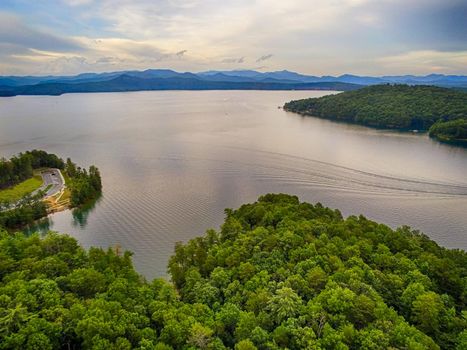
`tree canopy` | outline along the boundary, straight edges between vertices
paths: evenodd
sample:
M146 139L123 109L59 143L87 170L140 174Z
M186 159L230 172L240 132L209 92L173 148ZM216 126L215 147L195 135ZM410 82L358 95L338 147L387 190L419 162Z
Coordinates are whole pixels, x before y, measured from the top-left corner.
M79 167L68 158L65 167L65 172L68 177L67 187L69 187L71 194L71 205L74 207L81 205L89 201L89 200L97 198L101 193L102 189L102 185L100 173L97 167L93 165L89 167L88 171Z
M443 249L422 234L405 227L395 230L360 216L344 219L339 211L299 201L295 196L270 194L260 197L256 203L243 205L237 210L226 210L226 219L219 232L208 230L205 236L177 245L168 267L173 283L158 279L148 282L134 271L130 253L95 248L85 251L69 236L51 233L44 237L0 234L0 349L231 349L242 350L267 349L465 349L467 345L466 279L467 255L464 251Z
M430 128L429 132L430 136L435 138L443 142L451 143L456 144L467 145L467 114L465 119L460 119L444 122L437 122Z

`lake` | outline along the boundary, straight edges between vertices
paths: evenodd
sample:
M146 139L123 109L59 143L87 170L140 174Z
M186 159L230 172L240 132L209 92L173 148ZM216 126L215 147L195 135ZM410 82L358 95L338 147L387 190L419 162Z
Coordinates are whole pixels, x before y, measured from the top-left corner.
M277 107L292 99L320 96L334 92L313 91L155 91L148 92L82 94L69 94L61 96L22 96L0 99L0 155L9 157L19 152L36 148L71 158L81 166L98 165L103 177L104 194L96 203L80 211L65 211L51 216L48 228L73 235L84 246L119 246L134 253L134 262L137 270L149 278L166 275L166 265L175 243L201 235L209 228L218 228L224 219L223 208L235 208L244 203L255 201L259 195L270 192L284 192L298 195L303 200L340 209L344 215L361 214L393 227L408 225L425 233L445 247L467 249L467 149L441 144L424 135L377 130L288 113Z

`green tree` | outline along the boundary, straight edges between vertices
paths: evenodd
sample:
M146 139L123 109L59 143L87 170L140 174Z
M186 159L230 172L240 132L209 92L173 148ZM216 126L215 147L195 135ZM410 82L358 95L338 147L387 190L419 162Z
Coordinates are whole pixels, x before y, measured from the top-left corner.
M268 306L272 316L278 324L287 319L288 318L296 316L301 311L302 301L300 297L289 287L282 287L276 291L270 301Z

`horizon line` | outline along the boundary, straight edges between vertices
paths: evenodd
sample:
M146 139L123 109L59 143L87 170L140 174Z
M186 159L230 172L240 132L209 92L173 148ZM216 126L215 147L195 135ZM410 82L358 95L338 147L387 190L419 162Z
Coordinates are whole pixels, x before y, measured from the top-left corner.
M436 76L458 76L467 77L467 73L452 74L446 73L436 73L420 74L406 73L408 74L398 73L379 75L361 74L355 73L327 74L319 75L307 73L303 73L296 71L292 71L287 69L266 71L261 71L253 69L240 69L224 70L212 69L200 71L180 71L169 68L148 68L144 69L129 69L110 71L103 71L99 72L93 71L84 71L72 74L64 74L42 73L21 75L11 74L0 74L0 77L73 77L85 74L107 74L118 73L133 72L158 71L164 71L162 70L170 71L181 74L185 73L198 74L213 72L219 73L230 72L253 72L261 74L285 72L298 74L300 75L317 77L321 78L326 77L332 77L336 78L344 76L369 77L376 78L407 76L419 77Z

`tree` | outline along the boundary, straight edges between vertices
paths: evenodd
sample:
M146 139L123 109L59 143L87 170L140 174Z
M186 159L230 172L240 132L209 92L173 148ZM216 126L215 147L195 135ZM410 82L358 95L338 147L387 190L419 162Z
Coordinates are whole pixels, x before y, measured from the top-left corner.
M247 339L241 341L235 345L235 350L257 350L256 346L249 340Z
M275 294L271 299L268 306L272 316L275 320L277 324L279 324L288 318L293 317L299 313L302 305L302 300L291 288L287 287L283 287L278 289Z
M436 293L432 292L427 292L423 294L418 296L412 304L412 319L417 326L428 335L434 335L439 331L440 321L440 317L444 307L443 303L440 297Z
M212 340L213 330L200 324L200 323L197 322L192 325L189 340L188 338L188 343L195 346L200 349L207 349L209 344Z

